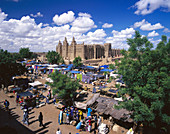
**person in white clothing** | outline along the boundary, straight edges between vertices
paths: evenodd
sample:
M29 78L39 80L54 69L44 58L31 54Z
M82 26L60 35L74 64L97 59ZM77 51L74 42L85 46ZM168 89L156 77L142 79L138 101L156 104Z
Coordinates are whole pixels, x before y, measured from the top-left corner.
M59 128L58 129L56 133L57 134L62 134Z

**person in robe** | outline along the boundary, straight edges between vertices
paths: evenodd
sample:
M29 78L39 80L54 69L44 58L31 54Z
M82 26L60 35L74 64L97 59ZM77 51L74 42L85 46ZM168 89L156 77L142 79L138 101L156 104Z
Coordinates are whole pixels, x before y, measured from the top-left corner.
M63 109L62 109L59 114L59 119L58 122L60 126L63 122Z
M92 109L91 108L87 108L88 114L87 112L87 117L91 116Z

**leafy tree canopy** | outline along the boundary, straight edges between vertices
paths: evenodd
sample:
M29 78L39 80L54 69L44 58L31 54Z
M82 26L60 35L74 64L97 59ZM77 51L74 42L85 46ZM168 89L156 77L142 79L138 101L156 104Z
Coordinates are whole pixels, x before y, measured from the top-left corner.
M73 61L73 65L76 67L79 67L83 65L82 62L82 60L80 56L76 57Z
M64 60L63 59L57 52L53 51L48 51L47 55L46 56L49 63L54 64L64 63Z
M20 75L24 73L25 71L26 73L26 68L20 64L19 64L15 62L15 58L6 50L5 51L1 49L0 52L0 87L2 83L3 84L4 84L6 88L10 83L11 85L11 80L13 76Z
M79 83L77 83L79 82L72 79L70 77L66 77L68 76L60 73L61 72L56 71L55 72L50 74L50 77L53 81L53 83L50 83L50 87L51 86L53 91L53 95L57 94L57 96L61 99L68 105L72 105L76 95L76 90L80 88L81 87Z
M115 69L115 65L113 64L109 64L109 69L114 70Z
M134 39L127 39L127 42L130 47L129 47L128 51L123 50L122 53L124 57L119 64L117 61L118 70L119 74L123 74L123 80L127 86L127 88L120 88L120 95L123 97L124 101L120 103L119 108L125 108L130 111L133 111L132 117L138 124L142 123L144 126L144 128L149 128L151 127L156 129L155 133L160 132L159 130L164 127L168 132L168 125L170 125L170 92L169 88L170 82L170 41L166 43L167 38L163 36L163 39L157 46L155 50L152 50L153 46L146 37L142 37L136 30ZM128 94L131 98L129 99L124 96Z
M32 51L31 53L29 48L20 48L19 53L20 57L23 58L33 58L32 55L33 55Z

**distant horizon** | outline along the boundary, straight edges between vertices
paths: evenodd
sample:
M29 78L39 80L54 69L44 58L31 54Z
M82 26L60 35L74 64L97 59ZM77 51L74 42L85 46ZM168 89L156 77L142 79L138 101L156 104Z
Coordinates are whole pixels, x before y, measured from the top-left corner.
M135 31L139 31L142 36L146 36L151 43L153 43L154 49L161 40L161 36L165 34L169 40L170 36L170 0L165 1L163 0L156 1L150 0L135 0L129 1L121 0L117 1L113 0L80 0L82 1L74 0L58 0L60 1L52 0L48 1L44 0L1 0L0 5L0 48L7 50L10 52L18 52L21 47L25 48L29 47L32 52L46 52L50 51L55 50L57 44L59 40L63 41L66 36L70 45L73 37L75 37L77 43L80 44L84 42L86 44L97 44L112 43L112 48L123 49L128 49L128 46L126 42L127 38L134 38Z

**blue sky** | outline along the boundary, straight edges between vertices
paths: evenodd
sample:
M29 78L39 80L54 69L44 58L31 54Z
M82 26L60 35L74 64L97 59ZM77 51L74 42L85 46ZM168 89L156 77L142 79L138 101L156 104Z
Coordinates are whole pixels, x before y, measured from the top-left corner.
M123 48L128 49L128 45L126 43L126 38L133 38L135 30L138 30L143 36L147 36L150 41L155 45L160 41L161 35L167 35L168 38L170 38L170 0L100 0L0 0L0 47L7 50L11 52L17 52L22 47L29 47L33 51L39 52L51 50L55 50L56 44L57 46L59 40L63 41L66 36L70 44L74 35L78 44L84 43L87 44L95 44L112 43L112 48Z

